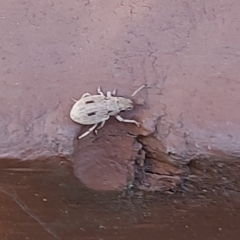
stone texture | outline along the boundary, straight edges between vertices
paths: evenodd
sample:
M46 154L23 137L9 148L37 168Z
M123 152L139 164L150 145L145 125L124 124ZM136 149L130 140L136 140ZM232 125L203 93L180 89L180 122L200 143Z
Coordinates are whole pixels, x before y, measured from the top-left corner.
M28 160L43 159L53 156L60 156L72 160L76 175L83 183L92 188L104 190L120 190L134 183L138 184L140 188L161 190L172 189L192 174L191 162L198 160L206 167L214 158L226 167L231 161L238 165L240 136L240 113L237 109L240 101L240 71L239 44L240 40L239 23L240 19L239 12L240 3L236 0L224 1L181 1L173 2L165 0L157 1L122 1L118 0L104 1L39 1L16 1L0 2L0 25L1 29L0 44L1 99L0 112L0 158ZM127 118L133 117L142 123L142 127L138 129L130 124L123 124L111 119L97 136L91 135L78 142L75 137L87 129L72 122L68 117L72 104L71 98L78 98L85 92L94 93L100 84L105 92L117 87L119 95L128 96L143 83L147 83L149 88L141 92L135 99L138 104L133 112L124 114Z

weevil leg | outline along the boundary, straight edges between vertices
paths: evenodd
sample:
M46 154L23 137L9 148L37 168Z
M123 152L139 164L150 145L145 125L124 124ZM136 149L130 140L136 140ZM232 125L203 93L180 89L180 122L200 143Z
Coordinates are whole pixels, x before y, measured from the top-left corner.
M93 125L90 129L89 127L89 130L84 133L77 138L80 139L86 136L96 128L98 124Z
M84 98L91 95L90 93L84 93L80 99Z
M107 96L109 99L112 95L110 91L107 91Z
M78 101L81 99L91 95L92 94L86 93L84 93L79 100L74 99L72 98L71 100L76 103Z
M112 96L115 96L117 91L116 89L113 89L112 94Z
M100 126L97 127L94 131L95 134L97 135L98 130L102 128L105 124L106 121L102 121L104 122L101 122Z
M135 90L131 96L135 96L139 91L148 86L146 85L148 84L145 84L143 85L136 90Z
M102 91L100 85L97 90L97 91L101 96L105 96Z
M140 124L140 123L134 120L124 119L119 115L116 115L115 118L119 121L121 122L132 123L136 124L139 128Z
M102 126L104 126L106 121L101 122L101 125L97 128L98 130L102 128L104 127Z
M116 94L116 89L112 89L114 90L112 92L108 91L107 93L107 97L115 96Z

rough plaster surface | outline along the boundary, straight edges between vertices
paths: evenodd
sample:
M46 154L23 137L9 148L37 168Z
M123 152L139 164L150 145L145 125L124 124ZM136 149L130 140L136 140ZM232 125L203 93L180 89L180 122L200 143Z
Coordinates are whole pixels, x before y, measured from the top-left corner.
M41 159L53 156L62 156L72 160L76 176L89 187L105 190L121 189L135 182L140 188L154 190L165 190L172 189L191 174L189 165L193 160L204 159L210 161L215 158L227 165L230 158L237 162L240 152L240 112L238 108L240 100L240 47L239 12L240 2L236 0L224 1L215 0L179 1L122 1L118 0L100 1L14 1L0 2L0 25L1 29L0 44L1 99L0 112L0 157L26 160ZM95 93L100 84L104 91L117 88L119 95L128 96L143 83L147 83L149 88L142 91L135 99L137 105L134 111L121 115L142 122L142 128L110 120L97 136L90 135L79 142L76 137L88 128L73 123L69 118L69 112L73 103L70 99L79 97L85 92Z

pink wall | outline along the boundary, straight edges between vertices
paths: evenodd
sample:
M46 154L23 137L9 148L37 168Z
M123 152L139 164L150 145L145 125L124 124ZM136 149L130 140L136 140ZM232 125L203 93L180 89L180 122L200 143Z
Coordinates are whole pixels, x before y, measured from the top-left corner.
M1 124L0 139L0 158L37 159L44 159L51 156L63 156L74 161L75 174L88 186L99 189L121 189L134 179L134 166L140 153L145 152L141 158L143 162L149 152L156 166L158 161L168 162L168 169L177 163L187 164L193 159L205 158L210 159L221 156L223 160L229 157L240 157L240 113L239 109L240 95L240 47L239 14L240 2L235 0L227 1L171 1L167 0L155 1L117 1L119 0L89 2L69 0L65 2L57 2L53 5L47 0L28 5L18 2L0 2L1 16L0 26L1 30L0 45L1 58L0 71L1 75L0 88L1 94L0 117ZM110 120L97 136L91 134L81 141L77 141L76 137L88 128L81 128L69 119L69 112L72 105L71 98L78 98L85 92L95 93L100 84L105 92L117 87L119 95L128 96L143 83L147 83L149 88L144 90L135 98L138 105L135 111L121 115L139 120L143 125L139 129L132 125ZM172 175L181 170L180 166L178 170L172 170ZM162 164L157 171L164 169ZM146 136L142 140L138 136ZM173 184L178 183L178 178ZM154 140L148 136L154 136Z

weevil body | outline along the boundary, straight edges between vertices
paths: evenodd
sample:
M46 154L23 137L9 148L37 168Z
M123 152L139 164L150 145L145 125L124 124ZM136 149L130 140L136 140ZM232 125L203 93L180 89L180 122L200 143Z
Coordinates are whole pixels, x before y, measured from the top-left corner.
M115 96L116 90L111 93L110 91L107 92L107 96L104 95L99 86L98 90L98 95L90 95L89 93L85 93L79 100L74 100L75 102L70 112L70 117L73 121L83 125L93 125L88 131L78 137L80 139L87 135L91 132L95 130L95 133L97 133L97 130L103 127L106 121L113 115L118 121L132 123L137 124L135 125L140 126L140 123L134 120L124 119L119 115L119 112L133 109L133 101L130 99ZM143 85L132 94L133 96L139 91L147 85ZM101 125L98 127L97 127L99 123Z

